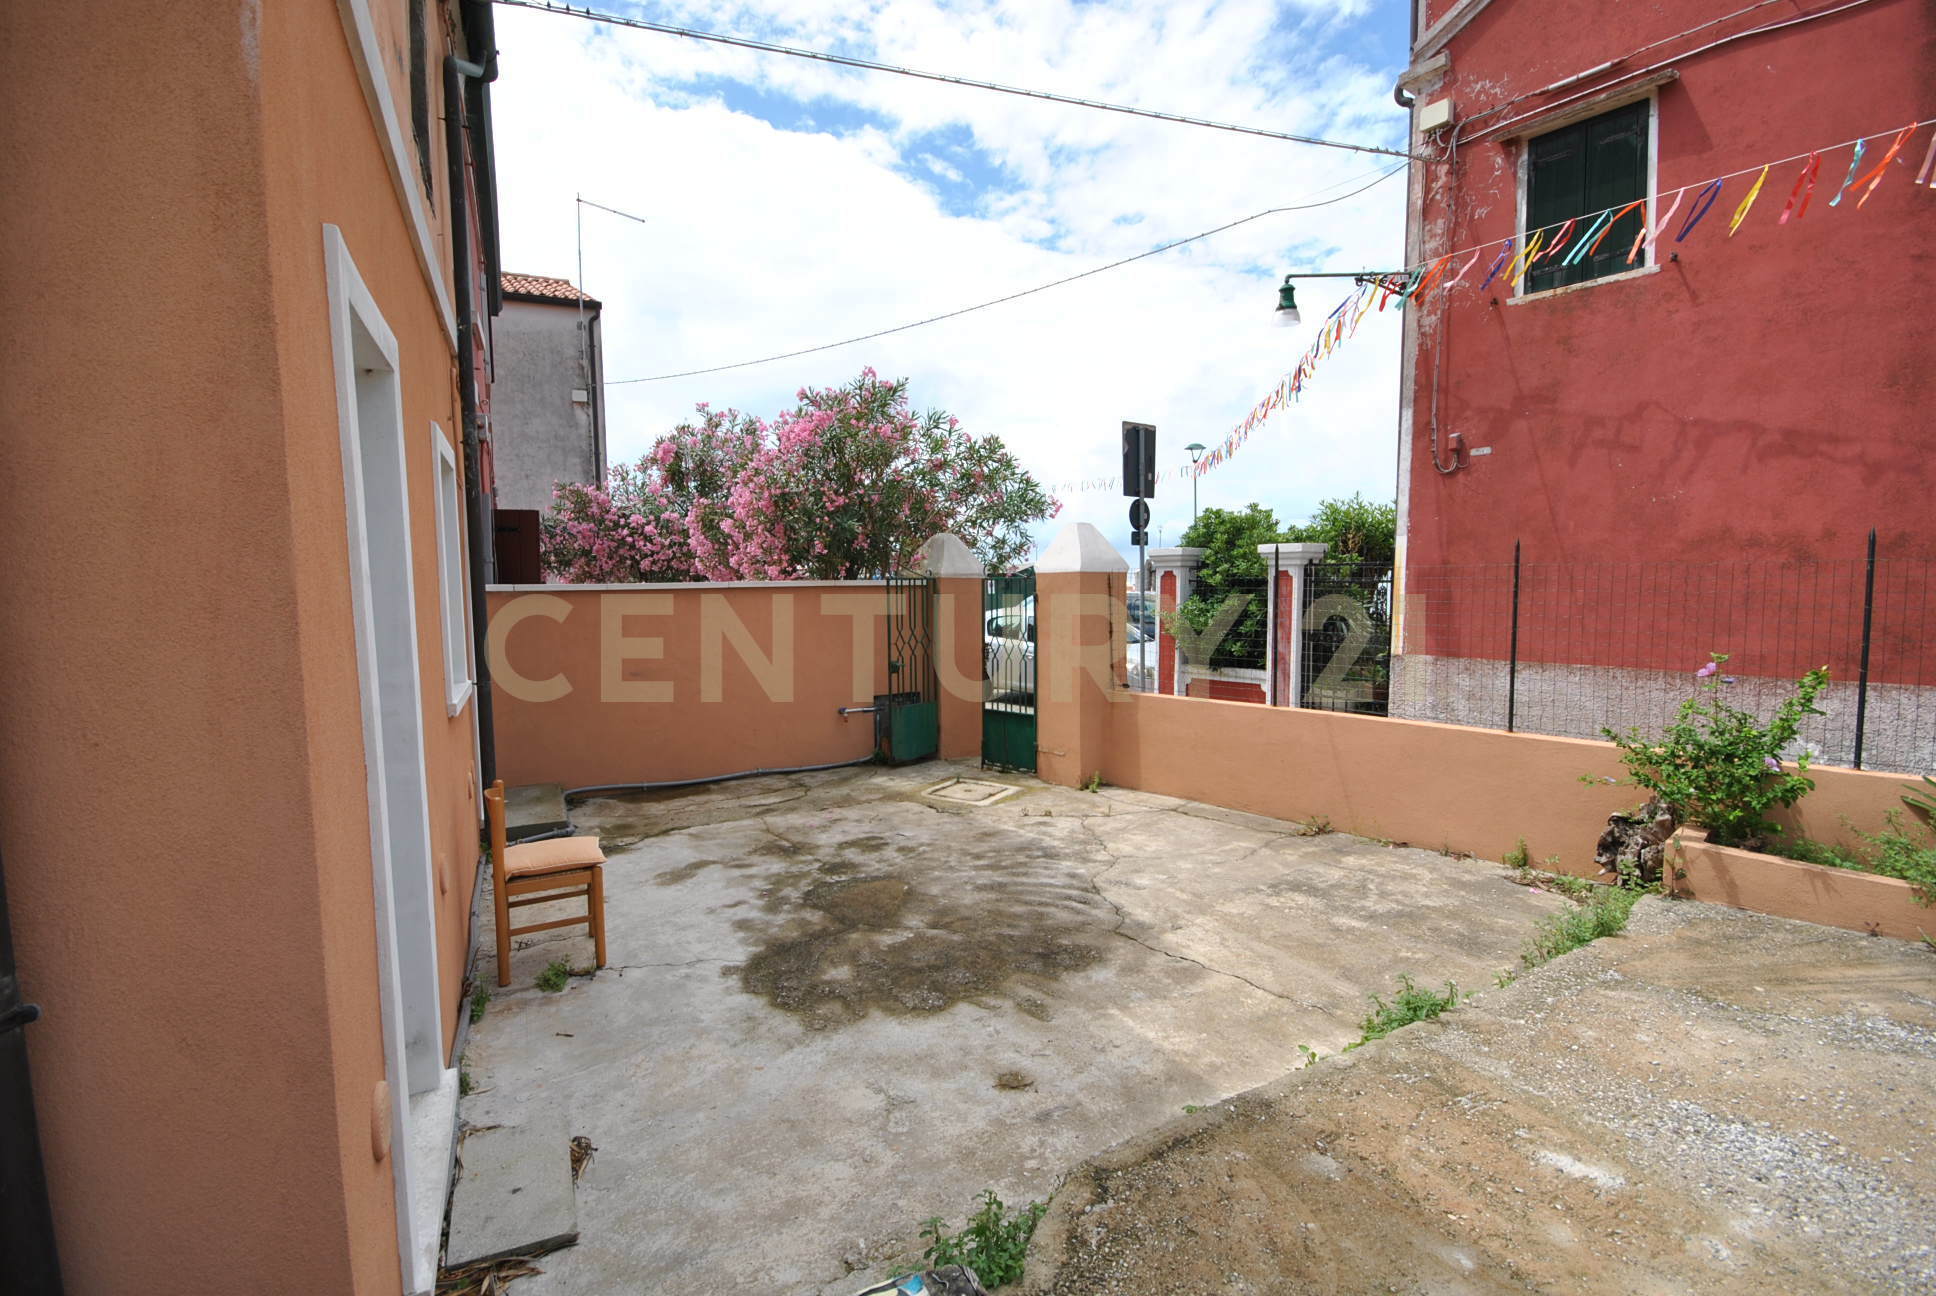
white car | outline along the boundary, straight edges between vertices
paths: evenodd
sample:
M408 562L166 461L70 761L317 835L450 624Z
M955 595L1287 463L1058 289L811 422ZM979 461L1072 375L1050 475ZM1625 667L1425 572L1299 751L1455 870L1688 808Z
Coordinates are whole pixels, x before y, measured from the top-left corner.
M984 657L988 701L1032 702L1035 691L1034 653L1036 636L1035 601L1032 594L1014 606L989 614L985 621Z
M1036 629L1034 600L1032 596L1015 607L989 614L985 622L984 659L989 701L1028 702L1034 698ZM1157 638L1132 621L1126 625L1128 688L1135 691L1152 691L1157 674ZM1147 642L1147 652L1140 646Z

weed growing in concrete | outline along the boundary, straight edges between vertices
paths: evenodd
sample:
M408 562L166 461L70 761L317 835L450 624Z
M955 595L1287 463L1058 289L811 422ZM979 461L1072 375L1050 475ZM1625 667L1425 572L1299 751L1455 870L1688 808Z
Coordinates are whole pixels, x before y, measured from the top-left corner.
M487 989L479 985L472 993L469 1003L469 1022L474 1025L480 1021L484 1016L491 997Z
M1187 1114L1195 1114L1200 1112L1205 1109L1202 1105L1192 1104L1185 1104L1182 1108L1183 1112Z
M475 1086L471 1074L466 1067L460 1064L459 1083L460 1097L468 1097L474 1092Z
M1529 870L1531 866L1530 856L1525 838L1521 837L1516 840L1515 846L1503 855L1502 861L1506 866L1517 871Z
M562 960L554 960L536 977L535 984L539 990L549 993L561 992L567 984L570 974L569 964Z
M1082 785L1082 790L1091 793L1097 793L1102 785L1102 777L1101 772L1097 771Z
M1495 973L1495 986L1502 989L1512 984L1516 979L1516 973L1509 970Z
M1303 1068L1307 1068L1316 1064L1320 1057L1316 1050L1305 1044L1299 1043L1298 1047L1304 1058Z
M1527 864L1514 865L1514 883L1533 889L1552 892L1585 904L1602 889L1595 882L1558 871L1560 858L1556 855L1543 860L1544 868L1535 868Z
M1331 821L1325 815L1311 815L1304 822L1302 835L1309 836L1319 836L1328 834L1334 831Z
M1369 995L1373 1008L1362 1023L1363 1035L1359 1040L1347 1046L1347 1051L1384 1036L1409 1024L1435 1018L1459 1002L1459 993L1455 984L1448 980L1442 994L1429 988L1419 988L1409 975L1400 975L1398 990L1389 1003L1378 995Z
M1646 892L1624 887L1599 888L1599 894L1581 907L1550 916L1542 925L1528 949L1522 955L1522 963L1529 968L1535 967L1602 937L1616 934L1624 928L1633 907Z
M1047 1205L1036 1201L1012 1213L990 1188L978 1197L979 1206L960 1233L949 1234L938 1216L927 1219L920 1227L920 1236L929 1240L923 1259L933 1268L958 1263L970 1267L990 1290L1021 1278L1027 1245Z

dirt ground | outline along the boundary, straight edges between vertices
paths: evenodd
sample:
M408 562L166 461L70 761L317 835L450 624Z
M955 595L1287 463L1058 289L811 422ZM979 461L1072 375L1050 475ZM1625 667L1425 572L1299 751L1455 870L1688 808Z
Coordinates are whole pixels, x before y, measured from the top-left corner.
M1923 947L1692 903L1644 900L1626 932L1565 956L1432 1022L1416 1024L1132 1140L1093 1160L1064 1183L1036 1235L1023 1288L1033 1296L1232 1296L1315 1292L1821 1293L1936 1291L1936 954Z

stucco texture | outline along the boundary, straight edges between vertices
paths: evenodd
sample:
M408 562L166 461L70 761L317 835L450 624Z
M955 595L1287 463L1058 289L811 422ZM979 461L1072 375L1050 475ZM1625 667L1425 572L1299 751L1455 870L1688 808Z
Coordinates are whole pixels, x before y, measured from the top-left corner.
M1682 244L1672 238L1691 209L1693 193L1656 249L1656 272L1521 299L1500 279L1481 292L1483 260L1460 289L1428 299L1411 323L1407 549L1410 564L1506 562L1520 539L1528 561L1712 561L1737 557L1861 559L1867 530L1876 527L1883 557L1936 559L1924 414L1933 396L1924 300L1936 266L1926 233L1929 193L1909 183L1929 135L1926 127L1864 206L1827 206L1849 167L1849 148L1826 154L1807 218L1776 223L1800 163L1777 165L1737 235L1727 222L1755 177L1727 179L1711 211ZM1717 7L1692 0L1614 7L1588 0L1488 4L1449 42L1450 73L1420 87L1420 103L1449 98L1468 135L1663 61L1678 75L1658 88L1658 192L1869 135L1868 169L1900 126L1928 115L1927 74L1936 56L1936 8L1890 0L1697 54L1694 46L1796 13L1782 6L1670 40L1717 17ZM1454 160L1425 167L1418 256L1428 259L1514 234L1523 143L1495 135L1460 143ZM1428 459L1433 418L1445 437L1492 451L1443 476ZM1660 40L1614 73L1546 97L1519 97Z
M0 143L12 191L35 200L0 204L0 259L15 307L0 326L0 375L12 469L0 479L0 517L16 596L0 602L0 664L8 681L8 723L0 734L0 825L23 988L47 1012L30 1037L41 1129L68 1292L396 1291L401 1287L389 1166L371 1153L371 1095L383 1076L370 855L321 225L339 225L400 346L412 502L446 1017L453 1028L476 852L469 716L446 718L437 632L429 421L456 429L449 343L423 275L360 88L337 5L11 6L0 24ZM405 6L374 4L389 28Z
M800 582L774 584L492 589L492 678L500 771L507 783L558 783L567 786L661 781L861 759L875 751L875 715L838 715L842 706L866 706L887 689L888 601L882 582ZM979 734L979 640L969 662L937 671L940 692L971 690L978 703L971 713L948 707L942 714L970 715ZM943 598L964 597L975 616L978 582L948 582L969 588ZM967 642L960 634L936 644Z

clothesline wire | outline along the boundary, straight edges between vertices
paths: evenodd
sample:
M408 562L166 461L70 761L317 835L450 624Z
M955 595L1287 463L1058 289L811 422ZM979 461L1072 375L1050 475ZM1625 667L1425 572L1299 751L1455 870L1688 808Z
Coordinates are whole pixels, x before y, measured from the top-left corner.
M1764 163L1760 163L1684 185L1665 188L1646 196L1650 200L1657 200L1668 193L1684 193L1690 190L1704 190L1709 186L1717 186L1728 179L1756 173L1789 163L1827 154L1871 140L1916 130L1936 123L1936 116L1848 140L1839 143ZM1402 273L1407 276L1428 266L1438 264L1467 254L1481 252L1516 240L1522 234L1516 234L1499 239L1458 249L1449 253L1438 253L1406 268ZM1372 286L1361 286L1339 303L1325 318L1324 325L1328 326L1361 292L1378 290ZM1214 454L1205 456L1200 463L1179 467L1175 470L1181 474L1195 469L1198 476L1205 475L1208 469L1226 461L1217 459ZM1586 212L1570 219L1576 222L1586 222L1606 213L1622 209L1631 203L1611 206L1595 211ZM1299 366L1310 354L1310 347L1299 355ZM1542 231L1536 229L1521 232L1530 238ZM1552 229L1565 225L1564 220L1543 228ZM1078 493L1084 488L1078 483L1062 483L1066 485L1076 485ZM1252 413L1258 408L1253 404ZM1296 365L1291 372L1296 373ZM1907 156L1903 154L1906 165ZM1085 482L1091 479L1080 479Z
M1840 149L1898 133L1904 129L1915 130L1936 123L1935 116L1770 161L1751 165L1737 170L1704 178L1684 185L1666 186L1645 195L1644 199L1652 203L1666 195L1704 188L1708 185L1798 161L1805 161L1812 156L1824 156ZM1406 273L1428 266L1447 257L1456 257L1494 247L1564 225L1563 219L1546 226L1522 231L1506 236L1443 253L1437 253L1416 264L1404 267ZM1569 219L1582 222L1631 205L1632 200L1585 212Z
M1274 208L1223 224L1218 227L1159 245L1155 248L1043 284L980 303L902 325L843 340L736 363L648 377L606 381L607 387L669 380L704 375L777 362L889 336L1003 304L1113 270L1272 215L1305 210L1341 202L1362 193L1406 169L1404 163L1381 172L1365 184L1347 192L1319 201Z

